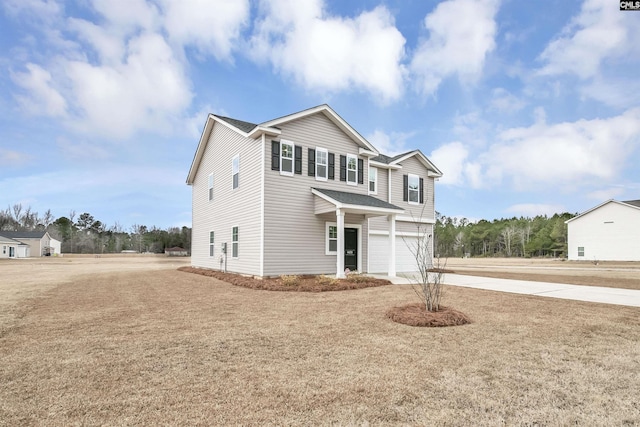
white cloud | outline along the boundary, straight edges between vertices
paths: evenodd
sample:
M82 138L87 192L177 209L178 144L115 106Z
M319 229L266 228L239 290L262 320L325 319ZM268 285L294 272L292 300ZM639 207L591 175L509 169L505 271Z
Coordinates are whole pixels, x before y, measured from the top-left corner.
M396 132L386 133L381 130L377 129L365 138L381 153L390 156L394 156L409 151L406 147L406 141L415 134L411 132L403 133Z
M0 165L5 166L11 167L15 167L23 165L27 163L31 159L31 155L23 152L12 150L0 149Z
M401 61L404 55L405 39L395 26L393 17L385 7L381 6L352 18L330 16L324 10L324 2L320 0L277 0L261 3L265 16L255 23L255 32L251 40L251 55L256 60L271 63L276 70L295 79L297 83L309 89L319 91L337 91L355 88L370 92L383 103L398 99L402 92L404 71Z
M534 217L540 215L544 215L551 216L565 212L566 208L562 205L552 204L517 204L513 205L506 209L506 212L511 215L527 217Z
M161 3L165 12L165 26L171 39L182 45L192 44L198 47L202 52L211 53L218 59L229 59L234 44L239 39L241 28L248 23L250 9L248 0L162 0Z
M67 105L66 101L59 91L53 87L54 84L51 73L40 66L32 63L26 63L27 72L17 72L12 74L12 78L15 83L25 90L25 94L20 94L15 96L24 109L31 114L53 116L64 116L66 113Z
M591 98L615 108L628 108L633 106L640 105L640 81L622 78L609 79L600 77L596 77L581 89L581 94L585 97Z
M438 181L443 184L460 185L466 182L465 175L465 167L469 152L461 142L453 142L441 146L433 151L429 157L439 169L443 172L443 177Z
M587 198L603 202L610 199L614 199L625 193L625 189L620 187L612 187L593 191L587 194Z
M429 37L421 41L417 48L411 63L411 70L416 80L420 91L426 95L434 94L443 80L454 75L458 77L462 83L473 83L480 77L487 54L494 50L495 46L496 26L495 17L498 7L498 1L490 0L449 0L439 4L432 13L428 14L424 21L425 28L429 31Z
M628 13L620 12L617 5L613 6L611 0L587 0L583 4L580 12L545 49L539 57L546 64L538 71L540 75L574 74L584 79L595 76L604 60L631 54L630 50L639 48L633 48L634 43L630 43L637 31L637 20Z
M492 98L489 104L491 108L503 113L514 113L519 111L526 106L526 102L522 99L515 96L505 89L503 88L495 88L492 92Z

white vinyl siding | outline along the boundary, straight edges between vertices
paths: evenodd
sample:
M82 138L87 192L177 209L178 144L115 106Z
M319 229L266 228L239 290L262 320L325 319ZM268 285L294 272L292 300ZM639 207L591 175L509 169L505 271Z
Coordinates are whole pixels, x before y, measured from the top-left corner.
M280 174L292 176L294 169L294 145L291 141L280 140Z
M192 185L192 205L193 219L191 261L193 266L215 269L220 269L219 259L209 257L209 232L215 229L215 241L219 249L225 242L228 248L227 271L255 275L260 275L260 218L261 170L263 165L261 141L246 138L221 124L215 123L209 136L205 136L206 145ZM242 257L232 258L232 229L235 225L242 229ZM232 189L232 161L236 155L241 161L242 185ZM214 203L209 203L207 194L208 174L214 170ZM216 249L215 254L220 255L220 251Z
M377 195L377 168L369 166L369 194L376 195Z
M358 174L358 170L357 166L358 164L357 160L357 156L349 154L347 154L347 184L352 185L357 185Z
M328 170L328 150L321 148L316 148L316 154L315 158L316 162L315 165L316 169L315 172L316 180L325 181L327 180Z

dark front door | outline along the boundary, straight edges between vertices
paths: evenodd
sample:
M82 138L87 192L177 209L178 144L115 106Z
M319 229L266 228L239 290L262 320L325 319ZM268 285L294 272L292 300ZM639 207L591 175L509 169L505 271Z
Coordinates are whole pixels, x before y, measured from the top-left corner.
M351 271L357 271L358 268L357 263L357 258L358 236L357 229L353 228L344 228L344 249L345 247L344 263L345 269L347 268Z

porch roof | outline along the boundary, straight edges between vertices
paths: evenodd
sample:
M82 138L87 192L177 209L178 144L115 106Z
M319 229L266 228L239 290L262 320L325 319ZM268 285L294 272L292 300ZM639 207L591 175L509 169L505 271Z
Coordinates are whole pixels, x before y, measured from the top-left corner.
M319 206L316 202L316 214L330 212L339 209L349 212L375 216L404 213L404 209L376 198L372 196L341 191L316 188L311 188L312 193L329 204L325 203Z

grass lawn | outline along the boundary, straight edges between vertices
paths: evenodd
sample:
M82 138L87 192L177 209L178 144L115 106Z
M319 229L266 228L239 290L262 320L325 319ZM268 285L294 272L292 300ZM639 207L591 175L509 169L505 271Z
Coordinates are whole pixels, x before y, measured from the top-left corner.
M103 272L89 276L77 276L12 305L0 329L0 425L219 425L242 424L314 425L319 424L452 425L640 425L640 309L534 297L447 286L443 303L469 315L475 323L451 328L416 328L395 323L384 317L388 308L417 300L409 286L387 286L348 291L317 293L260 291L234 286L213 278L166 269L145 271Z

